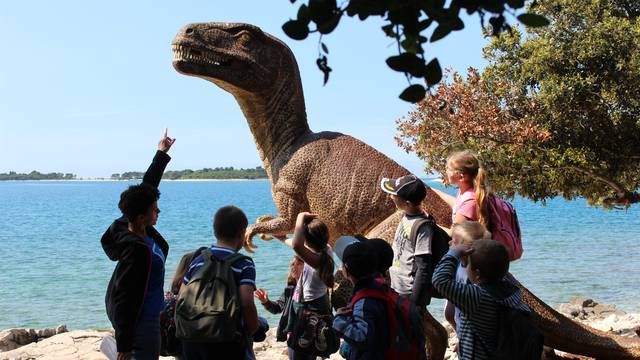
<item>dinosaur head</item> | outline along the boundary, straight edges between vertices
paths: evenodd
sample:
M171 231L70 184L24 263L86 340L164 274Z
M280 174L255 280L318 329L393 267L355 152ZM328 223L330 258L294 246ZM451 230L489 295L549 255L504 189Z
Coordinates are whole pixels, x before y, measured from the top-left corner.
M248 93L261 93L273 88L281 77L281 72L290 71L292 63L297 72L297 65L292 53L284 43L253 25L238 23L194 23L183 27L177 34L172 43L174 55L173 66L181 74L198 77L212 82L236 96Z

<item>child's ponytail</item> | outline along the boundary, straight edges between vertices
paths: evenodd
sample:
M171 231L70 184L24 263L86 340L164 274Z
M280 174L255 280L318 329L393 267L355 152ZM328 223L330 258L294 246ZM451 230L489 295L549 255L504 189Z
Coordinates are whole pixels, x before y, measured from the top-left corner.
M474 180L474 190L476 198L476 209L478 216L478 221L482 224L489 228L490 228L489 202L491 194L487 184L486 173L483 167L479 164L478 172Z
M329 254L327 250L321 252L320 257L320 263L321 261L320 267L318 270L318 274L327 287L331 289L334 285L334 261Z
M329 238L329 231L326 225L320 219L313 219L305 226L305 239L312 249L316 250L320 255L320 265L318 269L318 275L328 288L333 288L334 282L334 267L335 265L333 260L327 249L327 246Z

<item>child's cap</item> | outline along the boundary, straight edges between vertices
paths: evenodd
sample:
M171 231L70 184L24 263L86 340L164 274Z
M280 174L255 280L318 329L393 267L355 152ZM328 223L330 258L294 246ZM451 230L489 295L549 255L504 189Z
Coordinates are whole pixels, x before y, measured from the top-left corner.
M353 236L340 236L336 241L334 248L334 252L341 261L343 261L343 254L346 248L350 245L357 242L362 241L358 238Z
M389 243L382 239L374 238L368 239L363 236L358 235L354 236L343 236L337 239L334 249L334 252L343 263L346 249L350 247L351 244L362 243L369 247L369 251L373 257L376 265L375 270L381 273L385 273L391 266L393 261L393 249Z
M344 249L342 260L344 266L349 273L358 278L362 278L373 274L377 266L377 260L371 248L366 241L355 241Z
M390 194L399 196L403 198L410 198L412 194L425 188L424 183L414 175L406 175L396 179L382 178L380 186L383 191Z

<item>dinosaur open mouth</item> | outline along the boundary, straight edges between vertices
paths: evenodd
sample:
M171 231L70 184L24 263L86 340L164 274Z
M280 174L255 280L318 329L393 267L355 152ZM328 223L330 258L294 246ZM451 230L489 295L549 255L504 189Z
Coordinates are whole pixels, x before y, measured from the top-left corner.
M231 64L231 60L218 55L212 53L190 48L185 46L179 45L171 45L174 53L174 61L187 61L192 63L213 65L214 66L228 66Z

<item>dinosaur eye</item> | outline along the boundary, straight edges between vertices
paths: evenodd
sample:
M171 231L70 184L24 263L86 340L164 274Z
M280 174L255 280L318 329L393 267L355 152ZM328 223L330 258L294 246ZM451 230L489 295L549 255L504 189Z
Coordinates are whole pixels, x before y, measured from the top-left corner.
M240 35L239 40L243 45L247 44L251 39L251 35L249 33L245 32Z

